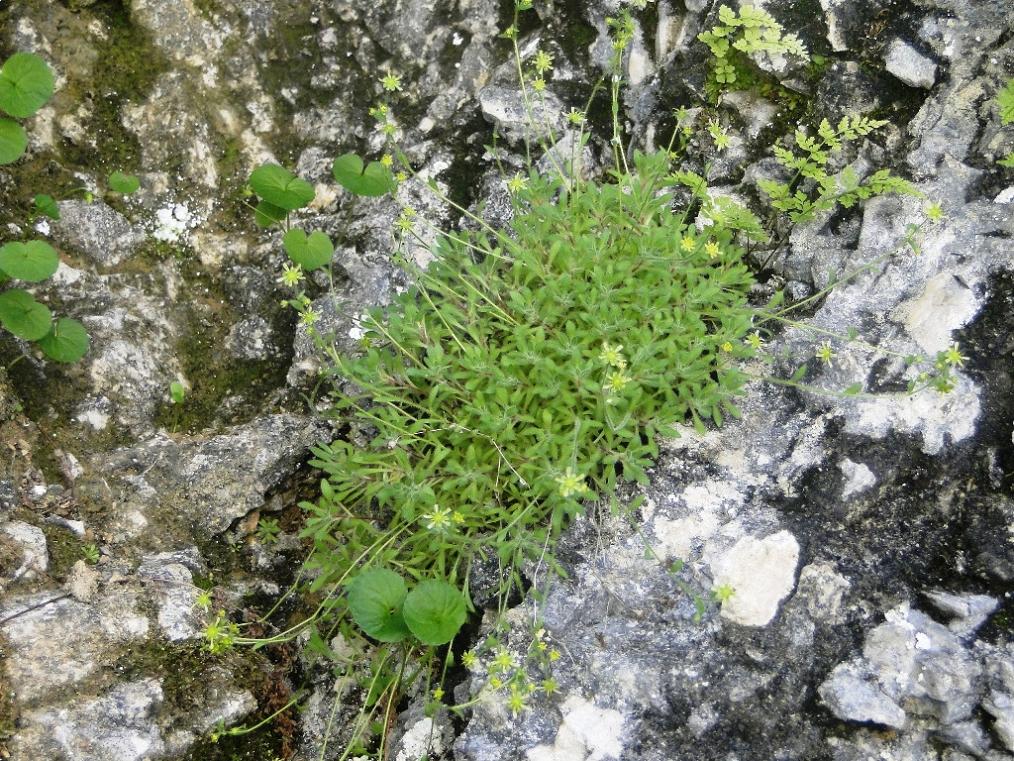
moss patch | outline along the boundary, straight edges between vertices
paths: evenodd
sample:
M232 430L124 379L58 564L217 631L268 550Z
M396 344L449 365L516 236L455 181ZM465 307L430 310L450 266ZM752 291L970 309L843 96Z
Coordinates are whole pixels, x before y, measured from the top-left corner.
M159 76L168 69L168 62L145 32L131 23L128 6L118 0L101 0L89 10L107 25L108 37L99 48L93 72L88 80L71 80L64 92L68 103L85 102L90 104L93 112L89 125L95 146L64 144L61 151L64 159L75 164L110 171L114 169L137 169L140 164L140 147L136 139L121 123L121 109L126 103L144 101Z
M71 531L62 527L44 523L40 527L46 537L47 547L49 555L49 575L59 581L65 580L76 562L84 558L83 549L85 544Z

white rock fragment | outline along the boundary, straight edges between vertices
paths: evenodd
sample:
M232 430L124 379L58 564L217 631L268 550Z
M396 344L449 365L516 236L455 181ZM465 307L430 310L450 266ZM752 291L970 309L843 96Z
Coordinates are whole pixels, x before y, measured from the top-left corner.
M552 746L540 745L528 750L526 754L528 761L619 761L623 748L622 740L623 716L617 710L600 708L580 696L572 695L562 705L563 721Z
M196 226L198 221L192 212L185 204L177 203L159 209L156 213L156 226L152 236L156 239L165 242L178 242L184 238L192 228Z
M979 311L980 305L973 291L948 272L941 272L928 280L920 295L897 306L892 315L903 321L906 329L924 351L932 355L947 348L952 341L952 332L968 324Z
M857 463L845 457L837 464L846 479L842 492L842 498L847 499L851 496L865 492L877 483L877 478L869 468L864 463Z
M762 539L747 536L741 539L730 549L711 563L716 587L729 586L734 590L733 596L722 605L721 617L745 626L764 626L774 618L782 601L792 592L800 548L795 538L790 532L783 530Z

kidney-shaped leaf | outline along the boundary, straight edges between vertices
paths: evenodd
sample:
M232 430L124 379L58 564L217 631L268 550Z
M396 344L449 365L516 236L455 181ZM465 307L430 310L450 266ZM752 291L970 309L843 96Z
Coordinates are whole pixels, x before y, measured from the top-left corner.
M34 204L37 211L42 214L54 220L60 220L60 214L59 207L53 196L46 194L37 194L34 198Z
M26 243L14 242L8 243L0 247L0 269L11 277L28 282L38 282L46 279L55 273L59 265L59 257L56 251L48 244L42 241L31 241Z
M82 358L88 351L90 344L88 333L81 323L71 318L59 318L50 332L38 341L38 345L49 358L61 363L73 363Z
M36 341L50 332L52 316L50 310L44 305L38 302L26 291L19 289L11 289L0 294L0 323L9 331L16 336L25 340Z
M17 123L9 119L0 118L0 165L10 164L16 161L22 156L28 145L27 135L22 127Z
M265 164L255 169L250 178L250 186L259 197L273 205L289 211L295 210L303 207L312 201L315 196L315 191L312 185L294 175L284 168L276 164Z
M409 633L402 615L402 607L406 597L406 586L402 577L388 569L378 568L363 572L351 583L348 594L349 610L354 620L367 635L381 642L396 642L405 638Z
M294 228L287 232L283 238L283 245L290 258L305 270L310 271L330 263L334 251L334 247L329 237L321 231L314 231L307 235L302 229Z
M270 203L262 199L255 208L255 222L258 227L266 228L284 220L288 214L287 210Z
M115 192L125 195L131 194L137 191L140 187L140 181L136 176L127 174L118 170L111 173L108 178L108 184L110 189Z
M31 53L19 52L11 56L0 70L0 109L17 118L32 117L53 95L55 83L53 73L43 59Z
M333 163L332 172L336 181L353 194L374 197L383 195L391 191L394 187L394 181L390 171L379 162L373 161L364 168L362 160L356 155L350 153L336 158Z
M410 631L423 643L429 645L441 645L451 641L464 623L467 615L465 601L460 591L455 587L443 581L431 580L419 583L407 596L404 603L404 620Z

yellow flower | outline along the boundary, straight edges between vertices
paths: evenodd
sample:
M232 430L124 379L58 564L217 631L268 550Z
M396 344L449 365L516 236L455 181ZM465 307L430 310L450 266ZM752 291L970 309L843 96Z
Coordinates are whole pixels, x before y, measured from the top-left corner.
M439 687L433 691L433 698L438 701L442 700L445 693L442 688Z
M320 315L315 311L313 307L307 307L300 316L300 321L304 326L311 327L319 321Z
M441 508L436 504L431 511L423 516L423 521L425 522L426 528L432 531L442 532L447 530L450 526L451 522L451 511L447 508Z
M285 265L283 269L282 275L278 278L278 282L289 287L293 287L299 284L304 278L301 266L298 264Z
M696 242L692 237L688 235L683 238L681 242L681 248L687 252L691 252L695 250L696 246Z
M725 341L720 347L722 351L727 352L731 352L733 349L733 344L729 341Z
M705 250L709 257L709 258L713 259L718 257L720 253L720 247L715 241L709 240L705 245Z
M604 342L599 356L599 360L609 365L622 370L626 368L627 364L625 359L622 355L623 346L618 344L614 346L609 344L608 342Z
M522 712L526 707L524 697L519 690L514 687L508 700L508 706L512 713L516 716Z
M393 92L401 89L401 77L391 72L389 72L379 80L382 86L385 91Z
M829 342L825 341L818 349L814 356L829 365L832 363L832 360L835 355Z
M578 495L583 494L589 491L588 487L584 480L584 477L576 473L573 468L567 468L563 475L556 478L559 488L559 493L561 497L568 498L574 495Z
M949 366L963 366L968 357L962 355L957 344L953 342L943 353L942 357L945 364Z
M540 76L552 68L553 60L553 56L545 51L540 50L535 54L533 65Z
M519 173L507 182L507 187L510 192L515 194L527 187L528 179L524 177Z
M622 371L616 371L609 374L603 388L611 392L616 393L621 391L630 383L631 378Z
M754 331L754 332L747 336L746 341L754 350L759 350L762 344L763 344L763 340L760 335L758 331Z
M389 168L393 166L393 158L391 154L385 153L380 160L381 165L385 167L385 168Z

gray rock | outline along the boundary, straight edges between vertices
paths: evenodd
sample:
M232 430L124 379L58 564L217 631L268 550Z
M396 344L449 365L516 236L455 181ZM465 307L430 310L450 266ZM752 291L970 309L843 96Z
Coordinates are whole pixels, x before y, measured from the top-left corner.
M999 606L999 601L995 598L985 595L957 595L938 590L926 592L926 597L934 607L943 614L952 618L948 625L949 629L962 637L973 635Z
M938 735L942 740L958 750L971 754L975 757L980 758L986 755L990 748L990 739L981 725L978 721L971 720L948 725L940 729Z
M272 342L273 337L271 327L263 317L252 317L235 324L230 330L226 340L226 348L233 357L244 360L266 360L275 352Z
M57 243L86 256L96 265L105 268L116 267L133 255L146 238L144 232L136 228L120 213L98 200L89 203L82 200L67 200L59 203L60 219L50 222L53 235Z
M527 106L520 90L497 86L488 86L479 92L479 101L483 114L487 120L496 125L501 134L512 144L524 139L525 135L542 138L547 137L550 130L559 130L563 123L563 105L556 96L547 91L544 98L535 99L529 90L529 102ZM531 110L531 118L528 111L529 106Z
M195 605L200 591L193 583L193 578L190 569L176 560L173 552L144 557L138 572L139 577L149 582L151 589L150 593L158 607L157 620L163 635L171 642L198 637L204 627Z
M794 600L804 604L810 617L819 622L840 623L844 618L843 606L845 598L851 587L851 583L828 563L813 563L801 568Z
M762 539L747 536L711 561L716 587L730 587L735 593L722 607L721 616L733 622L747 626L764 626L774 618L782 601L792 592L795 586L795 572L799 558L799 545L792 533L783 530Z
M992 727L1001 740L1008 751L1014 752L1014 696L1009 693L993 691L982 703L983 708L993 717L994 721Z
M50 708L29 712L23 719L28 728L16 737L15 750L22 753L21 758L60 758L69 761L143 761L163 757L165 746L156 721L163 694L159 679L148 678L118 686L105 695L69 708Z
M64 585L65 590L77 601L87 603L92 601L98 590L100 579L100 574L84 560L77 560L73 566Z
M154 542L167 544L173 534L170 526L181 521L192 531L202 534L214 534L226 530L232 522L263 505L266 493L291 474L307 455L309 446L319 442L326 430L319 422L293 415L279 414L256 419L249 424L235 427L219 435L179 442L164 434L157 434L143 444L94 457L92 472L117 474L117 509L108 528L120 541L141 536L152 521L161 526L159 536L145 536Z
M843 720L864 723L872 723L903 730L908 722L905 711L880 688L874 675L866 671L860 664L848 663L839 665L819 688L821 698L835 716Z
M909 86L931 89L936 82L936 64L930 59L924 56L908 43L899 39L895 39L888 48L885 59L886 70Z
M74 685L94 673L113 655L113 648L148 637L150 627L148 619L141 611L139 598L134 590L113 588L90 603L79 602L68 596L46 592L9 600L0 609L0 630L9 644L11 656L7 663L7 672L14 692L20 702L38 701L60 689Z
M933 719L945 726L968 720L978 703L983 674L983 666L951 631L905 604L889 612L886 622L872 630L865 640L862 657L838 666L821 686L820 694L834 714L843 720L880 723L900 729L905 726L905 715Z
M9 578L14 581L19 579L30 580L35 578L40 574L45 574L49 566L49 558L45 534L37 527L21 521L10 521L0 526L0 530L13 542L16 552L20 552L21 557L20 562L11 573Z
M835 52L842 52L849 49L848 28L857 12L857 4L850 0L820 0L820 4L823 11L827 28L827 39Z
M847 499L853 496L864 492L876 485L877 481L876 477L870 469L864 463L858 463L846 458L838 463L839 468L846 480L842 492L842 498Z

